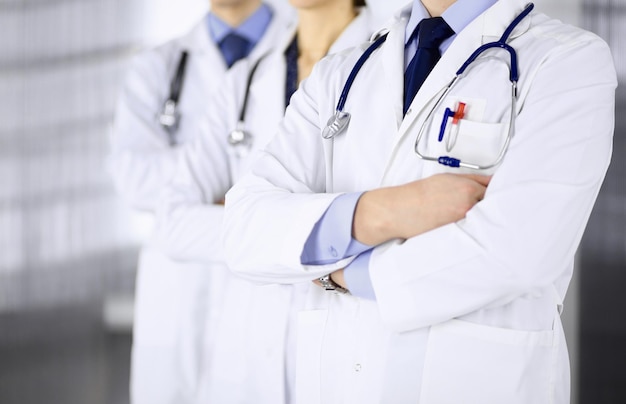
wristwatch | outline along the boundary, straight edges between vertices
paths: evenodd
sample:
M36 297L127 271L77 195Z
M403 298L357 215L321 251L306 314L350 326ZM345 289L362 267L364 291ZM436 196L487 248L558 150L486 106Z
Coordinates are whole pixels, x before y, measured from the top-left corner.
M349 290L336 283L331 277L330 274L328 274L318 278L318 280L324 288L328 291L332 291L343 294L349 294Z

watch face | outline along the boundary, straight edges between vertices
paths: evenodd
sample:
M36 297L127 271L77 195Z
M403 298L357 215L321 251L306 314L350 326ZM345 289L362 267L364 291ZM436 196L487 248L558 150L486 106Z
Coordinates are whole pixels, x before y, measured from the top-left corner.
M335 292L344 294L349 293L349 291L340 285L333 281L329 274L326 275L318 279L324 288L328 291L333 291Z
M329 275L322 276L324 277L319 278L319 280L323 287L327 290L333 290L335 289L331 279Z

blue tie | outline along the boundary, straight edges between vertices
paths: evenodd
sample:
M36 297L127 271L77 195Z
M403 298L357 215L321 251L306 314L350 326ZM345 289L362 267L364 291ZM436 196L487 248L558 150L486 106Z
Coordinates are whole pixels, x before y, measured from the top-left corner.
M443 41L451 36L455 33L441 17L435 17L422 20L418 25L410 37L409 42L413 40L416 35L418 35L418 47L415 55L408 66L405 73L404 98L404 105L403 110L405 114L419 89L440 58L439 48Z
M288 106L292 95L294 94L298 87L298 57L297 34L291 43L288 47L285 52L285 57L287 69L286 73L286 77L285 100L286 100L285 107Z
M219 44L221 51L226 63L229 68L237 61L247 56L250 45L250 41L234 32L231 32L224 37Z

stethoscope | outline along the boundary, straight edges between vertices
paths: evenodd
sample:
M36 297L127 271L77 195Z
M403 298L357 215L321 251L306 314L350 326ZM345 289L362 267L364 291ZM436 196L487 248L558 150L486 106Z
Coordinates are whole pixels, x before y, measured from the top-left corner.
M158 123L167 131L169 140L170 147L176 144L175 134L177 130L180 119L180 115L177 108L184 80L188 55L188 51L183 51L181 57L177 66L175 75L170 84L170 89L169 96L164 103L161 113L158 116Z
M231 131L228 136L228 143L239 157L245 156L251 148L253 141L253 137L249 131L245 129L245 120L247 111L247 107L250 90L255 73L262 60L270 53L268 52L257 60L250 71L246 83L244 100L240 110L239 118L234 130ZM297 68L295 73L289 70L289 65L297 62L297 37L294 37L285 54L287 61L288 68L287 75L287 81L285 101L286 105L289 103L290 96L297 89Z
M245 128L245 122L247 107L252 81L256 71L260 63L267 55L267 53L258 59L253 66L248 75L245 90L244 100L241 107L238 121L234 129L228 134L228 142L239 155L243 155L251 148L253 136Z
M414 150L419 158L428 161L432 161L451 167L463 167L476 170L483 170L491 168L499 164L505 155L514 133L514 126L517 95L517 83L519 78L517 56L516 52L506 41L516 26L534 9L534 3L529 3L526 7L511 23L505 30L501 38L497 41L484 44L473 52L456 73L455 77L450 81L428 114L421 127L415 142ZM509 77L511 84L511 107L508 128L508 133L505 141L496 160L489 164L478 164L467 162L448 156L427 156L419 151L419 144L432 117L435 112L466 70L482 53L491 48L500 48L506 50L510 56ZM387 40L387 33L375 40L359 59L353 68L345 84L333 116L328 120L327 125L322 132L322 138L331 139L346 130L350 120L350 114L343 110L351 87L357 75L370 55ZM438 141L442 142L448 121L452 118L452 125L458 125L460 120L464 116L463 106L459 105L455 112L448 108L444 114L439 133ZM448 151L452 148L453 143L448 139L447 146Z
M180 114L178 110L178 104L183 85L188 56L188 51L183 51L177 66L175 74L170 85L170 91L167 100L164 102L162 110L157 118L160 125L167 131L169 138L169 144L172 146L176 144L175 132L176 133L180 119ZM245 119L249 95L252 81L256 70L261 61L266 55L262 55L256 62L250 71L246 82L244 101L241 108L237 125L234 130L229 133L228 137L228 141L230 145L242 152L250 147L252 143L252 136L249 132L245 130Z

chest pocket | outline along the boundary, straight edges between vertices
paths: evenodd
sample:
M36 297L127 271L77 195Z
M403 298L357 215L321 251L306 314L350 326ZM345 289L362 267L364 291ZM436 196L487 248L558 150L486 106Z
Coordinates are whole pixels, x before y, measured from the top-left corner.
M419 144L419 149L422 154L430 158L450 157L466 163L482 166L493 165L497 160L504 147L509 130L509 117L510 111L497 111L495 116L486 114L487 100L478 98L470 98L458 96L449 96L438 108L433 114L432 119L426 124L425 133ZM433 174L443 172L492 174L497 167L478 170L463 168L449 167L441 164L431 163Z

